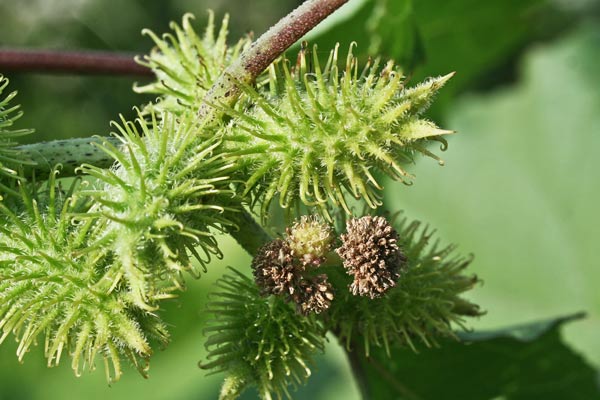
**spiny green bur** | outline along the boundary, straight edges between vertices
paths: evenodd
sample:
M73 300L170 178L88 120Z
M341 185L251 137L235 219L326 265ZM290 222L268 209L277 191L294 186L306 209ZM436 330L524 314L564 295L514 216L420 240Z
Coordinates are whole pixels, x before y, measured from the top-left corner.
M108 379L117 380L121 375L121 358L130 358L144 375L152 343L167 344L168 333L158 314L160 301L174 297L184 286L184 271L198 276L212 256L221 256L213 233L233 226L229 216L240 209L240 202L231 189L230 175L235 168L234 158L215 151L222 141L214 130L201 129L193 111L181 107L175 113L159 107L155 110L149 106L136 122L124 121L116 125L118 144L113 140L97 141L100 153L114 161L113 168L103 169L90 165L82 165L81 170L88 175L85 184L74 185L67 196L57 180L58 169L51 169L46 191L39 192L37 184L27 184L25 178L18 175L23 185L4 186L0 243L0 326L3 341L12 332L20 343L18 353L20 361L41 334L46 335L45 346L49 365L57 365L64 353L71 354L77 375L84 368L94 369L96 355L104 356ZM6 130L14 120L16 107L4 108L14 93L1 103L1 143L5 149L3 159L10 161L12 138L22 132ZM216 43L211 38L212 30L210 26L203 43L223 46L225 29ZM6 80L1 80L0 90L4 90ZM218 48L209 53L216 55Z
M55 180L56 170L52 172L44 190L30 192L21 185L22 208L18 215L0 203L0 241L2 248L0 255L0 341L4 341L11 332L18 341L17 357L21 361L40 335L44 336L44 353L50 367L58 364L65 353L71 355L73 368L78 376L83 369L94 369L96 356L100 355L104 359L108 381L118 380L121 374L121 358L127 358L145 375L147 368L147 360L152 353L149 342L153 340L166 344L168 337L165 327L159 319L132 304L131 297L119 282L119 272L109 267L112 259L109 249L97 249L90 245L94 238L93 228L100 222L91 219L84 224L72 225L72 215L87 210L89 203L74 201L72 194L77 188L77 181L65 193Z
M342 207L348 214L347 196L362 199L372 208L381 205L380 194L382 186L375 178L375 171L381 171L395 179L410 183L412 177L402 165L414 162L414 154L420 153L443 162L426 148L429 141L437 141L446 146L443 136L454 132L441 129L422 116L437 92L454 74L431 79L412 88L405 88L402 72L390 61L380 68L378 60L368 63L360 72L357 59L352 55L352 44L342 71L338 65L338 46L321 69L315 46L312 56L306 49L301 50L296 67L290 71L287 58L278 59L258 81L257 89L237 81L246 96L233 107L211 104L230 116L231 120L220 132L225 142L223 152L240 156L239 164L244 167L235 177L246 182L241 194L261 203L262 214L266 216L271 201L276 197L283 208L302 204L316 208L328 218L331 207ZM217 40L213 34L214 26L212 13L203 39L196 35L190 25L190 15L185 16L182 27L172 23L176 35L166 34L162 40L148 31L158 47L142 62L157 73L157 81L143 87L137 87L137 91L161 94L161 100L148 106L179 112L185 108L197 109L202 103L207 90L221 71L249 44L248 39L242 39L233 47L226 47L227 17L223 22Z
M20 166L32 164L26 157L22 157L14 148L17 144L16 139L32 133L32 130L24 129L17 130L11 129L14 122L22 116L23 112L19 110L20 105L10 105L11 100L17 95L16 90L3 96L3 93L10 81L0 73L0 190L5 191L14 191L4 181L8 178L11 184L13 179L18 178L17 170ZM0 191L0 199L3 197Z
M87 165L82 166L82 171L98 180L97 188L84 191L79 194L93 198L96 203L88 213L82 214L81 218L100 216L108 221L101 235L101 242L110 244L115 254L115 263L130 291L133 301L140 307L150 311L155 307L150 299L164 292L163 284L170 281L174 288L181 289L184 285L182 274L185 270L199 278L200 270L192 264L191 254L203 268L212 255L222 256L210 228L221 230L234 224L227 216L226 212L236 212L240 206L231 190L229 176L235 166L234 160L221 154L212 154L221 142L217 136L199 134L192 112L177 116L162 112L159 118L151 111L149 121L140 116L136 123L124 121L116 126L122 141L121 147L105 145L103 150L119 162L117 168L106 170Z
M148 29L142 31L154 41L156 46L149 54L141 59L137 59L138 63L152 69L156 76L156 81L143 86L135 86L134 90L139 93L150 93L160 95L158 103L149 105L150 108L168 110L178 113L190 108L195 109L202 101L207 91L222 72L234 60L250 45L251 41L248 37L240 39L237 44L232 47L227 46L228 25L229 17L225 16L216 37L215 33L214 14L209 11L209 20L204 35L199 36L194 30L190 22L195 18L190 14L184 15L181 26L173 22L169 25L175 33L167 33L160 37Z
M453 74L435 78L413 88L405 88L402 74L389 61L380 71L377 60L359 72L357 59L353 56L351 45L345 67L340 71L338 67L338 47L332 51L325 67L321 68L315 46L312 58L305 49L300 52L296 68L290 72L287 60L281 59L269 68L268 89L258 90L243 84L248 100L226 110L234 119L229 126L230 131L224 138L232 153L245 156L241 161L245 166L246 185L245 192L257 197L262 204L263 215L267 213L270 202L277 197L281 207L286 208L301 203L310 207L317 206L321 213L329 217L328 206L341 207L350 214L346 199L348 194L358 199L362 199L373 209L381 204L379 193L383 186L375 179L376 172L382 172L395 179L409 181L411 176L402 166L413 161L415 153L421 153L440 160L426 149L428 141L436 140L445 143L441 136L453 132L441 129L422 117L437 91Z
M461 294L473 288L479 281L476 276L467 276L463 274L471 261L471 257L465 258L453 254L455 246L440 247L438 241L431 243L433 232L428 228L422 228L420 223L416 221L409 223L405 218L396 227L399 237L398 243L407 260L407 265L403 266L397 285L382 297L377 299L351 295L345 288L348 278L334 274L336 284L336 298L332 304L328 321L330 329L335 332L348 349L362 343L364 351L368 356L371 346L383 346L389 355L391 346L405 345L416 351L419 343L429 347L437 345L436 338L445 337L456 338L452 326L464 327L465 317L478 316L482 314L478 306L460 298Z
M205 369L210 369L214 372L227 372L228 376L224 388L226 396L220 398L235 398L250 384L255 384L262 399L290 397L288 386L295 386L304 382L311 374L309 365L315 352L323 351L325 330L314 316L305 317L301 316L281 298L273 296L263 297L252 280L232 268L230 274L226 275L217 282L219 290L214 296L214 301L209 304L207 311L213 314L214 318L205 332L209 335L205 345L209 351L207 362L199 365Z

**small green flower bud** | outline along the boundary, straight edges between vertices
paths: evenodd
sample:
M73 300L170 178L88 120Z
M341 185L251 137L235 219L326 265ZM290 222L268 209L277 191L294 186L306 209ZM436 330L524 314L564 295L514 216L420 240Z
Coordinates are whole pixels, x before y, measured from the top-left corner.
M334 237L330 227L315 216L302 216L299 222L294 223L292 227L287 229L287 235L286 242L292 250L294 255L298 258L306 265L320 265L331 248Z

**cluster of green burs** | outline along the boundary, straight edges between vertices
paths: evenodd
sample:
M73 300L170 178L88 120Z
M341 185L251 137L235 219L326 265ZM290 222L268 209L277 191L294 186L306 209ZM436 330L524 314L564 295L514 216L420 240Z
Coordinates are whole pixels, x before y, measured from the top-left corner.
M33 177L30 172L36 161L19 157L18 137L31 132L10 129L20 112L8 104L15 94L2 95L8 80L0 78L0 342L12 336L18 341L17 357L21 361L31 346L41 341L49 366L57 365L63 355L70 356L75 373L94 368L98 358L104 360L108 380L115 381L122 375L121 361L128 360L144 375L154 347L166 345L170 337L161 312L161 303L178 295L190 275L199 278L212 258L222 256L215 234L239 231L250 236L240 215L254 214L264 226L274 227L276 238L258 246L251 266L230 270L220 279L207 311L214 316L206 328L208 357L200 367L227 375L220 398L235 398L246 386L255 385L264 399L288 397L290 388L307 380L313 355L323 350L326 332L332 332L349 350L369 352L371 347L435 346L440 338L455 337L454 328L463 327L464 317L480 315L478 307L459 296L477 283L477 278L463 274L471 259L453 255L453 246L443 247L431 241L433 231L403 217L387 217L382 207L382 180L390 178L409 183L413 177L404 169L419 153L442 162L426 148L431 141L444 143L445 132L423 117L434 96L451 75L430 79L414 87L405 87L402 72L390 62L369 61L360 69L351 44L344 62L340 64L337 46L324 61L305 44L291 63L285 56L275 61L252 86L238 82L242 94L235 104L210 104L220 118L200 119L197 112L212 84L250 44L249 37L227 46L227 17L216 31L212 14L205 32L199 36L192 27L190 14L161 38L148 31L156 46L149 55L138 61L156 73L156 81L134 90L158 95L156 102L139 107L137 120L114 123L114 139L97 145L115 162L109 170L85 164L78 167L82 177L64 179L58 164L47 177Z

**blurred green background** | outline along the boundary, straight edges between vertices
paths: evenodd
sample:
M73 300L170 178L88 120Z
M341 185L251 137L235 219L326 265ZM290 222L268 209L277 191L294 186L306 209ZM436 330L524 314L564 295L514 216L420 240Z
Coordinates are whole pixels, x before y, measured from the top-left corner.
M587 319L567 325L564 333L569 344L597 367L600 363L600 263L596 260L600 239L600 32L598 0L491 0L484 3L472 0L353 0L309 37L324 51L338 40L344 45L355 39L362 55L380 53L402 62L411 82L457 70L457 75L440 96L429 116L442 126L459 132L450 138L444 168L425 158L410 168L417 177L412 187L387 182L386 199L388 207L431 224L445 242L457 243L461 252L476 254L472 268L486 283L469 295L489 313L470 325L476 329L493 328L581 311L589 313ZM4 47L83 48L144 54L152 43L140 35L142 27L165 33L171 20L179 21L185 11L197 15L197 28L202 31L209 7L219 16L231 12L231 41L251 30L259 34L300 2L289 0L179 0L171 1L29 0L15 1L0 0L0 45ZM204 355L202 327L205 317L201 312L212 283L228 264L245 270L250 259L232 240L222 238L225 259L212 265L209 272L166 308L164 315L171 327L172 343L153 357L149 380L141 379L133 369L127 370L121 381L108 388L100 363L96 372L75 379L66 358L60 368L46 369L41 348L29 354L21 366L15 358L16 344L9 338L0 347L0 399L126 398L163 399L215 399L221 376L208 377L195 365ZM30 141L109 133L108 122L120 114L132 115L131 106L151 100L131 92L133 77L82 77L5 73L11 80L10 88L17 90L26 115L17 125L37 129ZM309 385L299 391L296 398L325 399L358 399L358 393L340 349L332 338L325 356L320 357Z

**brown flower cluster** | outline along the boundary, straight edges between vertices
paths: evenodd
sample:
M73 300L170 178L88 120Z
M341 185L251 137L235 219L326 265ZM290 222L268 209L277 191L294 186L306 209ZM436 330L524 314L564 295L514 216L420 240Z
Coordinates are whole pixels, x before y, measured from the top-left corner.
M312 312L318 314L329 308L334 296L332 288L325 274L314 275L313 271L320 266L331 246L333 236L329 227L313 218L304 217L287 230L285 239L276 239L260 248L252 263L252 267L255 280L264 295L274 294L284 296L286 300L295 303L297 311L303 315L307 315Z
M342 246L335 250L341 258L348 273L355 278L349 288L353 294L373 298L379 297L396 285L402 267L405 263L406 259L397 244L398 234L384 217L377 216L366 216L356 219L352 219L347 222L347 234L341 234Z
M275 240L261 247L252 263L255 280L264 295L283 295L287 301L295 303L299 313L306 315L312 312L320 313L328 309L333 299L333 290L326 274L315 274L315 270L323 263L328 252L332 250L333 235L329 226L312 217L304 217L286 230L286 237ZM398 245L398 234L384 217L365 216L361 218L350 219L347 223L347 233L341 235L342 245L335 250L342 259L347 272L354 277L350 287L351 294L375 298L380 297L395 286L406 260Z

